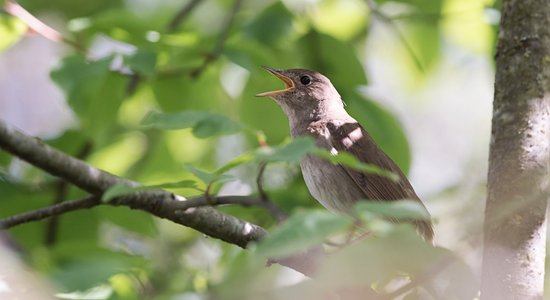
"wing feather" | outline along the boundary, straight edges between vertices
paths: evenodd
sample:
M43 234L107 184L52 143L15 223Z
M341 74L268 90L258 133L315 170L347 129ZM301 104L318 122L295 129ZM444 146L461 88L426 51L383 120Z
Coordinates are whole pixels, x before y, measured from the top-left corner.
M329 132L331 146L338 151L344 151L350 153L360 161L367 164L371 164L383 169L393 172L399 176L399 181L393 181L386 177L374 174L362 172L341 166L357 186L363 191L365 199L374 200L389 201L403 199L410 199L415 200L423 205L410 183L399 167L378 147L372 138L360 124L356 122L352 122L337 124L330 122L326 124ZM427 240L431 240L433 236L433 230L430 221L413 221L418 229Z

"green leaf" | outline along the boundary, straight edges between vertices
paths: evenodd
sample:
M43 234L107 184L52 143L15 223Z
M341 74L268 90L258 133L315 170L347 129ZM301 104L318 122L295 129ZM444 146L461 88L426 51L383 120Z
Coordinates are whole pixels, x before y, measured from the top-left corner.
M353 222L351 217L343 215L337 215L325 210L311 210L313 211L300 212L290 217L285 223L278 227L259 243L257 250L260 255L271 258L281 258L307 249L320 244L327 239L328 236L342 231L349 227Z
M122 41L139 46L150 46L151 42L147 40L147 31L161 31L165 25L161 17L160 19L157 14L136 14L136 13L124 8L119 3L118 8L103 11L91 18L93 31L102 33L118 41Z
M197 190L196 181L192 180L181 180L183 181L164 183L155 185L143 186L131 186L120 184L115 185L109 188L102 196L102 202L108 202L114 198L129 194L138 192L165 189L188 188L193 188Z
M411 200L383 201L377 201L368 200L364 201L359 201L355 206L355 210L360 216L364 216L366 214L371 215L373 214L389 218L402 219L429 220L430 216L424 206L419 201Z
M421 71L427 71L431 68L440 56L441 50L441 34L438 25L428 22L423 22L419 20L406 22L405 26L404 35L411 48L412 53L408 54L411 56L414 55L413 59L416 59L420 65Z
M136 53L131 56L125 57L125 60L129 67L141 74L145 76L153 76L155 72L155 69L157 61L157 56L156 52L144 50L139 49Z
M405 174L408 172L411 160L410 147L404 131L398 120L388 111L376 103L372 101L363 98L355 94L355 95L348 97L347 103L348 105L347 109L365 128L384 152L398 165Z
M145 127L150 127L167 130L191 128L194 135L199 138L204 138L212 136L221 135L233 134L244 128L240 124L222 115L203 111L183 111L176 113L166 113L152 112L147 115L141 123Z
M377 3L382 4L388 2L396 2L405 4L409 5L417 10L418 10L419 14L435 14L439 15L441 10L442 4L442 0L376 0ZM430 15L427 17L435 17Z
M335 155L332 154L326 150L322 149L316 149L313 153L318 156L328 160L334 164L340 164L354 169L360 171L373 174L379 175L387 178L396 182L399 181L399 176L396 174L390 171L382 169L374 165L370 164L363 163L355 157L349 153L345 152L340 152Z
M112 287L108 285L101 285L94 287L84 291L77 291L69 293L57 293L55 296L62 299L87 300L100 300L109 299L113 293Z
M217 172L211 173L197 168L190 164L185 164L185 168L198 178L204 183L207 184L211 184L215 182L221 182L230 181L234 179L234 177L227 175L223 175Z
M21 21L18 18L3 14L0 14L0 37L2 37L0 40L0 52L10 47L18 41L27 30L27 26Z
M117 184L112 186L103 193L102 198L101 197L102 202L108 202L117 197L137 192L146 190L146 188L142 186L133 187L131 186L121 184Z
M366 73L361 62L358 57L355 50L350 43L346 43L336 39L331 36L314 31L311 31L300 40L298 44L300 50L298 54L301 55L305 65L322 73L328 77L343 97L345 102L347 94L356 90L359 86L367 84L367 80ZM313 53L317 55L310 55Z
M256 154L257 159L261 161L274 162L287 162L294 163L298 162L307 154L312 152L317 149L314 142L312 138L308 137L302 137L291 140L291 142L283 146L272 148L260 148Z
M247 153L242 154L234 158L224 165L216 170L213 174L220 175L221 175L234 168L254 160L255 158L254 154L252 153L247 152Z
M277 1L272 5L268 7L257 15L258 16L244 26L243 32L250 37L264 44L275 46L286 40L288 40L293 28L292 25L293 20L291 14L282 2Z
M94 61L88 61L84 58L77 55L64 57L59 64L54 68L50 74L51 78L63 90L68 102L73 110L78 114L80 129L86 134L95 139L94 142L101 145L98 140L106 142L113 136L107 134L114 130L117 123L118 110L125 96L127 78L123 75L111 71L110 66L113 58L109 57Z
M213 66L209 66L198 78L190 81L188 76L158 76L151 80L151 85L156 101L163 112L196 111L205 111L222 113L226 113L228 105L235 105L235 102L230 102L230 97L224 97L224 91L220 79L219 69ZM182 66L178 65L170 66L169 69L181 69L188 70L196 68L203 60L202 56L196 63L188 63ZM187 57L183 58L187 61L193 58ZM159 54L159 60L163 56Z

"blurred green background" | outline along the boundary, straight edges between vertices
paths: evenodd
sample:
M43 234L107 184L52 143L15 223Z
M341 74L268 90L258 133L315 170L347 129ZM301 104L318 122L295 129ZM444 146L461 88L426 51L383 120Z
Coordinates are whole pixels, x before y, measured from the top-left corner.
M44 1L22 0L18 3L79 46L48 40L5 11L0 16L0 118L30 134L44 139L51 145L111 173L150 185L196 178L186 164L202 170L214 170L240 154L259 147L258 133L265 138L268 145L277 146L289 138L287 119L272 100L253 97L257 93L280 88L282 84L261 69L262 65L283 69L300 67L317 70L329 77L342 96L351 115L361 122L385 151L405 170L435 220L436 244L448 249L467 263L461 274L474 274L465 281L475 291L477 285L491 108L495 38L499 17L499 1L472 0L316 0L250 1L200 0L176 27L169 27L177 13L191 1L164 0L160 1L133 0L99 1L61 0ZM276 290L275 299L283 286L290 295L312 295L298 274L277 265L267 269L247 262L247 251L206 237L193 230L127 208L99 207L62 215L54 224L47 220L19 226L7 231L25 261L67 298L90 299L256 299L266 290ZM0 151L0 217L4 217L85 195L80 191ZM264 175L265 187L272 200L289 214L321 208L309 194L301 178L297 164L285 162L269 164ZM206 123L201 135L191 129L163 130L142 127L140 123L150 111L170 113L185 111L205 111L226 116L245 130L227 130L213 123ZM223 195L247 195L257 193L255 182L258 165L252 162L230 171L234 180L218 184L216 191ZM271 216L259 207L222 207L228 213L270 229L276 223ZM416 242L395 245L390 242L402 239L400 226L387 242L372 247L424 247ZM200 192L186 188L172 190L188 198ZM373 257L396 254L372 250ZM461 300L457 286L453 297Z

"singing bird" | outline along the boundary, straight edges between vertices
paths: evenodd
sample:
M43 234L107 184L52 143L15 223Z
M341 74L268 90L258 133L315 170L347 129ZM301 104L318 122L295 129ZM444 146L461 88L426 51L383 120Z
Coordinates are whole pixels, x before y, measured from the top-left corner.
M399 181L394 181L386 177L356 170L343 165L335 164L317 156L307 155L300 164L304 180L312 196L330 211L349 213L355 203L362 199L377 201L389 201L403 199L413 199L422 204L410 183L398 166L381 150L368 133L356 120L347 113L340 95L327 77L317 72L304 69L295 69L279 70L267 67L262 67L285 83L284 90L266 92L255 95L261 97L271 97L281 107L288 119L292 138L307 136L312 137L318 147L323 148L334 154L343 151L350 153L360 161L392 172L398 175ZM413 220L417 230L427 241L431 241L434 235L431 222L426 220Z

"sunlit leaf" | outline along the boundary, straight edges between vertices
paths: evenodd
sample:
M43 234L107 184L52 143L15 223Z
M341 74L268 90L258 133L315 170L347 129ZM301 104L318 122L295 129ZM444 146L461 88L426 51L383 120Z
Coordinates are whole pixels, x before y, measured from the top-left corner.
M360 215L368 214L371 215L378 215L384 217L399 219L408 219L429 220L430 216L424 206L419 201L411 200L399 200L395 201L359 201L355 206L355 211Z
M340 164L354 169L360 171L373 174L379 175L385 177L394 181L399 181L399 176L396 174L390 171L382 169L374 165L370 164L363 163L355 157L349 153L345 152L340 152L336 154L332 154L326 150L320 149L316 149L313 153L318 156L328 160L334 164Z
M418 60L417 64L420 64L421 71L427 71L431 68L440 56L441 46L441 36L440 29L437 23L425 22L416 20L414 21L408 21L404 26L404 34L407 38L407 42L412 49L405 49L414 53L409 53L410 59ZM407 47L404 44L403 47Z
M310 153L316 149L315 143L312 138L306 137L303 137L295 139L286 145L272 148L260 148L256 155L259 160L270 162L288 162L292 163L299 162L306 154Z
M362 1L321 1L316 5L314 6L311 12L311 18L316 28L321 31L341 39L347 40L357 36L362 30L365 30L367 19L365 16L366 4Z
M11 46L19 40L25 32L27 28L27 26L17 18L8 15L2 14L0 16L0 37L2 37L0 40L0 52L3 51Z
M230 181L234 179L234 177L216 172L211 173L200 169L190 164L185 164L185 168L198 178L204 183L206 184L210 184L216 182L221 182Z
M182 111L177 113L169 113L151 112L145 117L141 124L145 127L151 127L160 129L169 130L189 128L193 128L193 133L196 137L203 138L218 135L232 134L241 130L243 126L223 115L201 111Z
M377 3L382 4L388 2L394 2L401 3L409 5L418 11L418 13L429 14L431 15L424 16L427 18L430 17L434 17L433 14L439 14L441 10L443 0L375 0Z
M234 158L224 165L216 170L214 174L220 175L225 173L230 170L241 165L249 162L254 160L255 156L251 153L247 152Z
M89 289L85 291L77 291L69 293L57 293L55 296L61 299L82 300L102 300L109 299L113 293L112 287L108 285L101 285Z
M257 250L261 255L272 258L281 258L307 249L320 244L324 241L332 234L341 232L350 226L353 222L352 218L343 215L339 215L323 210L313 210L311 211L298 213L292 216L284 223L278 227L259 243Z

